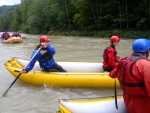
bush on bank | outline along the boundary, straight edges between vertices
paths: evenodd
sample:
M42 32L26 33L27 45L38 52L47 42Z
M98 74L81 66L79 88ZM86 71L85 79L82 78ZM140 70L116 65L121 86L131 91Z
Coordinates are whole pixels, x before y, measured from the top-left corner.
M114 34L118 35L122 38L127 39L131 39L142 38L140 37L145 38L149 38L150 36L150 30L143 31L135 30L120 30L116 29L114 30L106 30L90 31L73 31L75 30L67 31L51 31L48 33L49 35L64 36L85 36L89 37L87 36L93 37L107 38L106 37L108 38L110 35Z

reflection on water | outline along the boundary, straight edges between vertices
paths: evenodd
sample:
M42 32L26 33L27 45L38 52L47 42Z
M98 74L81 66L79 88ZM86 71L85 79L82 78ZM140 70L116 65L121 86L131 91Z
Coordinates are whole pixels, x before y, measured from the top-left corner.
M77 98L87 98L98 97L113 96L114 94L114 89L94 89L84 88L86 89L80 88L62 88L46 86L33 86L28 84L22 83L22 82L18 80L9 91L6 97L1 97L0 100L0 113L55 113L57 109L58 101L61 98L69 99L70 98L74 99ZM102 54L105 47L109 45L109 41L108 39L104 39L89 37L73 37L55 36L51 36L51 42L50 44L55 47L57 52L55 56L54 57L56 61L67 61L90 62L102 62ZM29 59L32 52L35 47L36 44L39 43L39 39L40 35L35 35L21 34L27 37L28 38L24 40L24 43L16 44L6 44L0 43L0 57L1 55L0 64L0 95L2 95L10 85L13 82L14 78L5 68L3 64L12 57L18 57L26 59ZM122 57L130 55L132 53L131 48L131 44L133 40L121 40L121 41L117 48L118 54ZM119 88L118 91L118 95L122 94Z

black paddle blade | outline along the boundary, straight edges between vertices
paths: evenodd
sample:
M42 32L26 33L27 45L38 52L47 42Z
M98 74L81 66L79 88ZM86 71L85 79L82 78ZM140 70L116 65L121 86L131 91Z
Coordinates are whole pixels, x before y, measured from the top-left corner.
M18 78L20 77L21 73L17 76L17 77L12 83L9 87L4 93L2 96L5 97L10 88L11 88Z
M6 95L10 88L9 88L4 92L5 93L1 96L6 97Z

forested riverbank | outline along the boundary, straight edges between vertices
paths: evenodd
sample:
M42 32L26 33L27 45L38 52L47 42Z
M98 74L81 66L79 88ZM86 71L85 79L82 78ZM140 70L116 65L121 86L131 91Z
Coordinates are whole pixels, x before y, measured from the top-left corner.
M112 34L117 34L124 38L149 37L150 33L149 34L150 24L150 0L143 0L145 1L138 0L134 0L130 1L126 0L73 0L43 0L29 0L21 0L21 4L15 6L16 7L4 14L0 16L0 32L5 30L10 31L20 31L25 33L34 34L46 34L55 35L88 36L103 37L107 37Z
M48 33L49 35L60 36L81 36L94 37L107 38L111 36L113 34L119 35L121 38L128 39L143 38L149 38L150 36L150 31L148 30L144 31L144 30L139 31L141 30L118 30L114 29L116 30L103 30L91 31L93 30L89 31L91 30L87 31L72 31L74 30L66 31L53 31Z

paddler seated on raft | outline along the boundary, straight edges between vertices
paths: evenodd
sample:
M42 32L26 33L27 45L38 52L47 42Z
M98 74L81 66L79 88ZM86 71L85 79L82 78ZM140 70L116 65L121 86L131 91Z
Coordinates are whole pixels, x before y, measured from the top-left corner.
M37 61L38 61L40 66L42 69L42 71L47 72L66 72L61 66L56 63L53 57L53 56L56 52L55 48L53 47L49 44L50 40L51 39L47 36L41 36L40 39L40 44L37 45L36 48L33 52L31 57L34 56L34 55L40 47L42 47L41 49L33 59L27 67L20 72L21 73L26 73L30 71L31 71L34 66L36 62Z
M13 32L12 37L20 37L21 39L21 36L19 32Z
M6 32L2 32L4 33L0 36L5 40L6 40L10 38L10 37L9 33L5 31Z
M103 63L103 67L104 71L110 72L115 68L116 68L118 61L121 59L120 56L117 56L117 52L115 48L118 44L120 40L120 37L117 35L114 35L110 36L110 43L111 45L105 48L103 54L103 60L104 58Z

